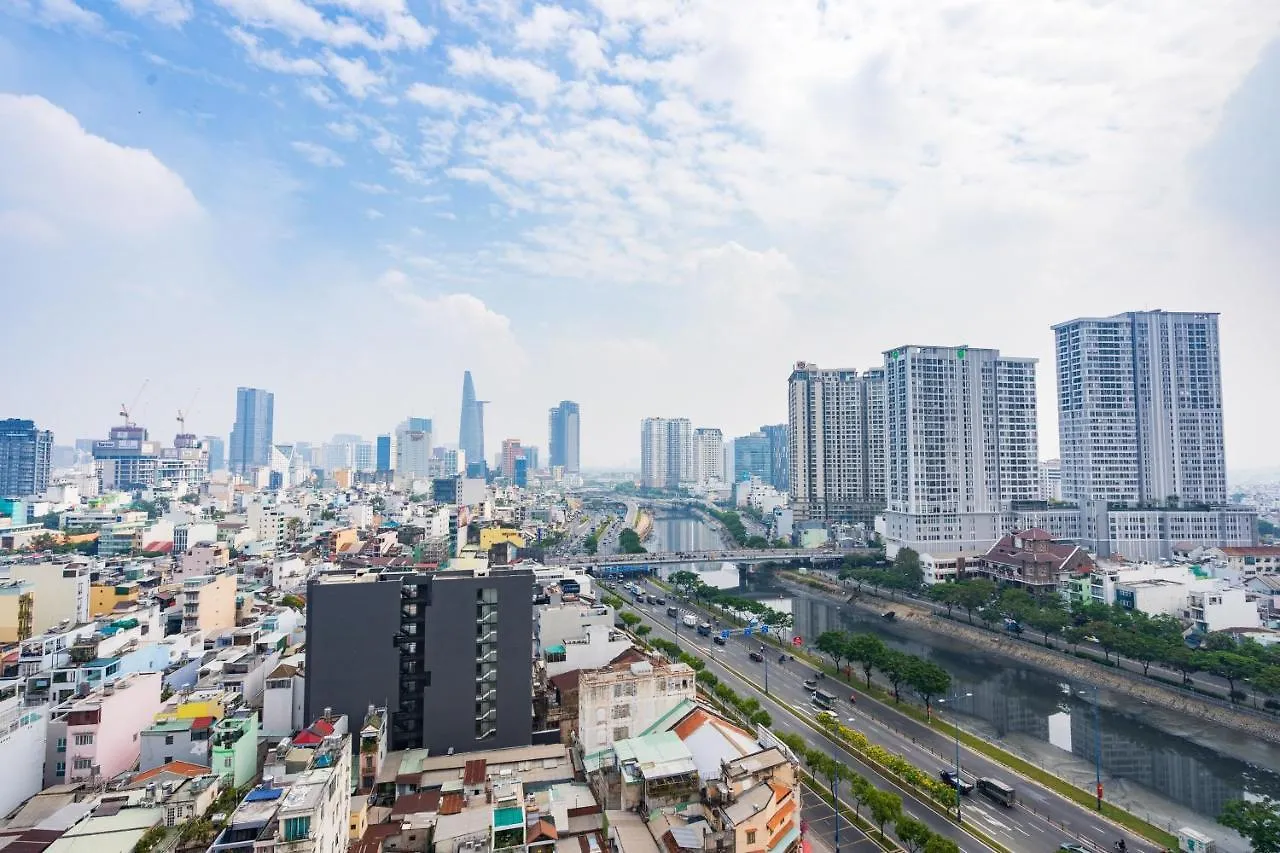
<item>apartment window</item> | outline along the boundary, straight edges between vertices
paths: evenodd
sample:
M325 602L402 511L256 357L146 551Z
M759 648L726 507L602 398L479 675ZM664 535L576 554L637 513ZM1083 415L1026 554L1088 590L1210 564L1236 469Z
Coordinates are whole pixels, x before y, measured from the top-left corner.
M285 842L303 840L309 837L310 830L310 816L303 817L285 818L283 836Z
M622 726L613 728L613 738L615 741L628 739L629 735L629 727Z
M166 755L163 758L162 764L166 764L171 763L174 757Z
M746 830L746 844L752 844L756 843L757 830L753 829Z
M65 762L60 761L56 763L55 775L60 776L65 776Z
M66 737L61 737L57 739L56 746L56 751L61 753L65 752L66 748Z
M94 742L94 735L91 733L87 733L83 734L78 734L74 736L74 742L76 746L81 746L92 745Z
M618 705L613 708L612 713L612 718L617 719L628 718L630 714L630 706L626 705Z
M77 770L89 770L92 766L92 758L86 757L81 757L79 758L75 758L73 762L73 768Z

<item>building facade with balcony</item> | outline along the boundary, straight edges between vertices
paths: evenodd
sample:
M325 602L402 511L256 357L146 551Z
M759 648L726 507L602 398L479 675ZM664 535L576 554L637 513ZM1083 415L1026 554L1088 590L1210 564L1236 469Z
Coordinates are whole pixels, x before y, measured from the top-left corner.
M197 631L212 632L221 629L230 629L236 626L236 576L228 574L204 575L186 578L183 582L182 593L183 618L182 627L183 632Z
M461 751L528 745L532 738L532 571L524 568L450 570L427 573L396 571L342 571L321 573L308 585L306 707L309 718L326 706L353 719L362 719L369 705L386 705L391 722L390 747Z
M109 779L134 767L140 756L139 732L148 726L161 706L162 674L158 672L130 673L83 698L72 698L50 710L44 775L45 787L72 782L95 782Z

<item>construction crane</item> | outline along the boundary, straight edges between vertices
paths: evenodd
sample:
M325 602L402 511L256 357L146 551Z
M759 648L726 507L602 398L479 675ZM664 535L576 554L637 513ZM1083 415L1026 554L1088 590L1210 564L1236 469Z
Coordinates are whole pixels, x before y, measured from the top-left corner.
M199 387L194 392L186 407L182 408L177 411L177 420L179 424L179 434L183 435L187 434L186 425L186 417L192 410L192 405L195 401L199 393Z
M134 426L131 416L131 411L136 408L138 402L150 379L144 379L144 380L132 403L128 405L121 403L121 409L119 413L124 422L124 426L129 427Z

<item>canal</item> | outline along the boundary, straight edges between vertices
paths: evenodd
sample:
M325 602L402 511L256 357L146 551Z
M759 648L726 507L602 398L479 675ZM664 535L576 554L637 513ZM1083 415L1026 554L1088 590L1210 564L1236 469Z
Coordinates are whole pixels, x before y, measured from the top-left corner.
M1212 823L1227 800L1265 796L1280 799L1280 747L1116 694L1100 690L1100 713L1095 721L1092 686L1068 683L1056 674L946 639L919 628L885 620L816 594L773 587L769 576L745 576L749 592L783 599L773 604L794 613L794 632L811 641L826 630L877 633L889 646L933 660L952 674L954 694L973 694L959 705L963 726L1080 786L1092 789L1099 728L1101 732L1103 778L1107 798L1158 824L1175 827L1189 824L1226 836L1226 830ZM647 546L654 551L682 551L720 547L719 534L695 516L659 516ZM695 567L710 584L733 589L740 575L735 567L714 564Z

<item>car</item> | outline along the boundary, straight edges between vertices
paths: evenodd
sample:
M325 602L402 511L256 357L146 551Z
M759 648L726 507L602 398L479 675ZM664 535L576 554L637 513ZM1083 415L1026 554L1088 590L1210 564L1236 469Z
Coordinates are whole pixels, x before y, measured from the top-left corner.
M727 641L724 637L720 635L716 635L713 639L713 641L716 645L725 646Z
M1092 853L1088 848L1081 844L1075 843L1062 843L1058 849L1058 853Z
M749 653L750 659L756 662L764 663L764 655L757 651L753 651Z
M804 681L804 685L805 689L811 692L818 690L818 682L813 679L809 679Z
M655 604L661 606L665 605L666 601L664 597L658 597L652 602Z
M954 770L948 769L944 769L939 772L939 778L953 787L958 789L961 794L967 795L971 793L974 787L973 781L962 774L957 774Z

